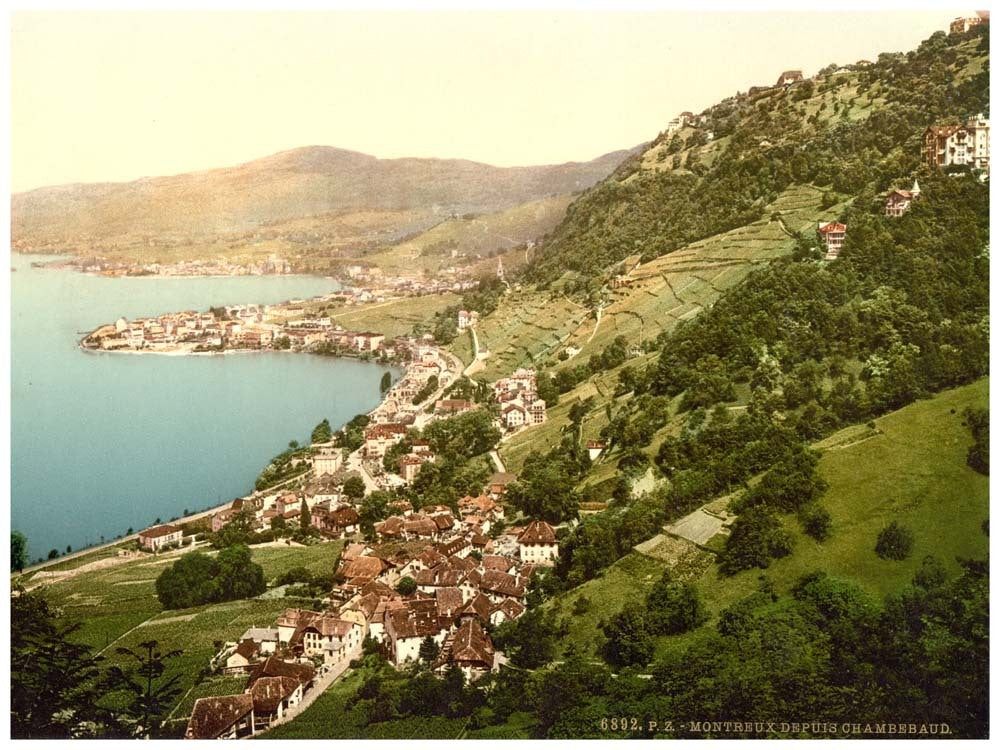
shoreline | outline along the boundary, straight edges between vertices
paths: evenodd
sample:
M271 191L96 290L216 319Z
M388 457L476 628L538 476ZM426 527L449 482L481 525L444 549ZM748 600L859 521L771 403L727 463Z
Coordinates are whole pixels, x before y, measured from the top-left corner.
M11 580L17 577L42 571L51 566L56 565L99 550L117 546L130 541L137 540L140 532L103 543L77 549L68 554L25 567L22 571L14 571L10 573ZM226 350L219 352L169 352L134 350L120 350L116 351L84 348L81 340L79 348L86 352L93 354L157 354L171 356L243 354L277 353L288 354L312 354L308 352L292 350ZM165 522L177 526L197 521L230 507L234 501L230 500L222 504ZM370 417L384 405L392 389L381 394L378 403L364 414ZM272 488L262 491L254 490L246 497L252 497L269 492ZM404 368L400 380L406 376L414 363L410 362ZM399 368L401 365L388 363L384 366ZM337 359L360 359L352 357L337 357ZM369 364L381 364L371 360ZM444 351L437 347L433 347L439 352ZM460 371L456 377L463 376ZM330 356L317 354L314 356ZM442 359L448 358L442 354ZM343 429L343 424L337 430Z

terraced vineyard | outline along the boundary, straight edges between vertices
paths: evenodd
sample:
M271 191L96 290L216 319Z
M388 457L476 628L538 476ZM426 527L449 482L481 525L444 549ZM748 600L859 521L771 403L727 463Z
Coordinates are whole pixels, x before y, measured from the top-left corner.
M517 367L542 363L562 345L590 314L588 309L558 294L514 290L505 296L496 311L480 321L477 331L481 350L488 350L491 356L483 362L485 366L477 378L495 380L508 374Z

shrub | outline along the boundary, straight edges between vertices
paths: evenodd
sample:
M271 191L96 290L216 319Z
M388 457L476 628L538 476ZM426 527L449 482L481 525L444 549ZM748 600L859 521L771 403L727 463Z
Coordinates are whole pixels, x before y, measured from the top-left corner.
M824 508L816 504L809 504L801 508L799 515L799 520L805 533L812 537L818 541L824 541L829 537L832 523L831 517L828 511Z
M876 555L884 559L903 560L910 554L914 540L912 532L902 526L898 522L894 521L879 532L875 548Z

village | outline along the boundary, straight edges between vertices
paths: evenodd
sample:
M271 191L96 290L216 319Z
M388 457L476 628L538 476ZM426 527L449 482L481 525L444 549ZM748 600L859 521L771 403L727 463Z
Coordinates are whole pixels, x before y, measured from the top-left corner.
M323 610L290 608L272 623L234 634L212 660L211 670L228 675L247 674L246 690L243 694L201 698L195 703L186 736L199 739L247 737L293 716L348 669L365 647L377 650L397 667L424 659L436 673L457 666L471 682L503 665L504 655L494 649L489 630L520 615L526 610L526 596L535 571L554 564L559 552L556 530L540 519L509 526L503 497L516 476L506 472L494 472L480 494L459 499L457 513L446 505L414 509L406 499L393 502L389 516L375 525L371 541L362 541L358 500L342 493L344 481L357 473L346 470L342 449L318 445L308 477L300 490L260 493L239 499L210 517L213 533L239 518L259 529L296 524L305 516L324 541L344 540L334 571L337 583L322 600ZM140 531L139 547L151 552L194 544L179 526L167 524ZM384 455L385 449L405 433L379 422L365 432L365 443L357 452L363 464ZM411 480L423 462L435 460L426 443L414 442L412 450L400 459L398 481ZM522 372L515 380L528 380Z

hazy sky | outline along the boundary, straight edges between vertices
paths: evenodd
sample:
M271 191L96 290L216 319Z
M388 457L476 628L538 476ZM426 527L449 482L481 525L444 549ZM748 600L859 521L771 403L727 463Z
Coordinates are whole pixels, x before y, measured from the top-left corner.
M381 156L458 157L505 166L584 160L651 139L681 110L697 111L751 85L772 84L784 69L799 68L809 75L830 62L844 63L911 48L957 15L941 10L863 14L530 12L412 13L17 13L11 19L11 189L16 192L48 184L124 180L231 165L295 147L322 143Z

